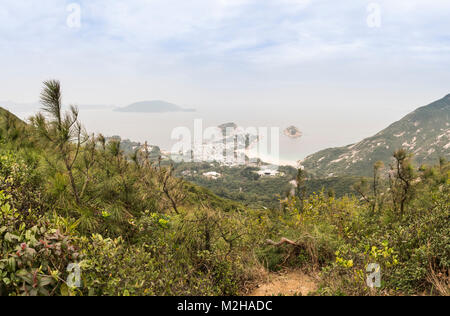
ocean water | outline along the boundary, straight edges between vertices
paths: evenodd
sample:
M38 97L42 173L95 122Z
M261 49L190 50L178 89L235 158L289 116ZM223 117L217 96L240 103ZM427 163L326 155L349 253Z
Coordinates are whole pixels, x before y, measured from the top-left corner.
M194 138L194 122L201 119L203 132L207 127L214 127L224 123L234 122L241 128L267 128L269 132L274 128L278 128L279 151L270 153L271 149L269 145L269 153L251 152L264 161L296 166L298 161L304 159L307 155L336 144L336 132L324 122L322 126L317 124L318 120L311 117L300 116L298 117L286 115L282 113L253 113L242 111L238 113L231 111L217 111L213 109L191 112L161 113L133 113L115 112L110 108L80 109L80 120L89 133L101 133L106 136L118 135L123 138L159 146L162 150L169 151L179 140L171 137L175 128L184 127L190 130L192 138ZM283 130L292 125L296 126L304 135L300 138L294 139L284 135ZM18 112L18 116L24 119L29 118L34 112ZM347 144L343 140L341 144Z

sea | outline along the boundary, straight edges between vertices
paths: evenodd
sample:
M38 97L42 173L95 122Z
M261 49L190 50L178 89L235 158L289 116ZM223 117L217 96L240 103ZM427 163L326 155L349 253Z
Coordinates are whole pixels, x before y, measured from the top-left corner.
M297 116L275 112L239 111L239 114L232 111L209 109L192 112L148 113L137 113L117 112L111 107L85 107L80 107L79 118L88 133L101 134L105 136L118 136L122 138L158 146L164 151L170 152L175 145L180 142L180 138L173 135L174 131L189 130L192 140L197 139L207 128L216 127L225 123L234 123L244 129L256 129L261 139L267 142L267 150L252 150L252 158L258 157L264 162L282 165L298 166L298 162L307 156L320 150L339 144L344 145L348 144L345 138L336 138L338 134L331 124L325 120L309 115ZM284 134L284 130L290 126L295 126L301 131L302 136L298 138L292 138ZM35 114L38 110L28 111L15 111L11 108L12 112L24 120Z

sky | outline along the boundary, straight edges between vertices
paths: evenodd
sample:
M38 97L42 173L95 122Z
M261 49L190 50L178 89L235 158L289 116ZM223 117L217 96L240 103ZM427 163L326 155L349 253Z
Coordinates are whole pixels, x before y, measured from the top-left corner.
M287 113L292 116L302 116L332 124L336 130L349 136L341 142L370 135L418 107L450 94L450 0L381 0L375 1L353 0L118 0L83 0L73 1L51 0L30 1L18 0L2 0L0 7L0 100L31 103L38 99L42 81L51 78L62 80L65 102L81 104L106 104L120 106L143 100L161 99L185 106L231 113L258 112L270 117L273 113Z

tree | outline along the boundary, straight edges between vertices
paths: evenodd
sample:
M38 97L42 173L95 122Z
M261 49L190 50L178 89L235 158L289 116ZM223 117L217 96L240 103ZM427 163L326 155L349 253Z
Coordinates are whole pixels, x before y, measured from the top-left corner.
M92 180L93 176L92 172L96 161L96 139L94 135L92 136L84 147L84 151L82 157L82 164L80 167L80 171L84 176L84 183L81 190L80 197L82 199L84 195L89 184Z
M368 180L365 178L361 178L361 180L353 185L353 189L361 195L362 199L370 205L373 205L373 197L370 196L370 186Z
M300 211L303 211L304 202L307 197L306 186L306 172L301 168L299 168L297 173L296 180L295 196L298 198L300 205Z
M384 163L382 161L378 161L374 164L373 169L373 200L372 211L375 212L375 211L379 205L381 209L382 200L381 202L381 190L380 185L381 187L381 180L380 182L381 174L380 176L381 171L384 167Z
M38 133L38 135L42 137L46 143L51 145L64 164L70 183L73 195L77 204L81 204L80 195L76 183L73 171L74 165L77 159L82 143L84 142L82 134L83 130L81 124L78 120L78 109L74 106L70 106L70 110L64 113L62 109L62 95L60 82L56 80L44 81L44 87L41 94L40 100L43 112L48 115L41 113L32 118L32 122Z
M414 183L416 176L413 166L411 162L411 155L406 150L400 149L394 153L395 162L391 167L391 171L389 174L390 185L391 193L393 198L394 208L400 211L400 214L403 216L408 202L413 198L414 194Z
M165 197L169 200L172 207L176 214L179 214L178 205L180 203L186 198L184 191L184 183L183 179L178 179L173 176L173 170L174 172L173 165L165 169L159 167L158 174L158 181L160 189L164 194Z
M382 202L381 195L381 171L384 167L384 163L381 161L377 161L373 167L373 172L372 187L370 187L370 183L367 178L363 178L358 182L353 185L353 189L360 194L363 200L369 204L373 213L378 209L376 208L381 208Z
M445 157L440 157L439 160L439 170L442 175L444 168L447 164L448 163Z

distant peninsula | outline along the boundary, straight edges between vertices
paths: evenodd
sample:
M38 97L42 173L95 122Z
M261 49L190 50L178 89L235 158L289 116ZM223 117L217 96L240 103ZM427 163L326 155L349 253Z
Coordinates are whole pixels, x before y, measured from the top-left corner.
M120 108L116 108L115 111L120 112L148 113L156 113L179 112L195 112L195 109L189 109L183 108L179 106L165 101L156 100L154 101L144 101L131 104L125 107Z

